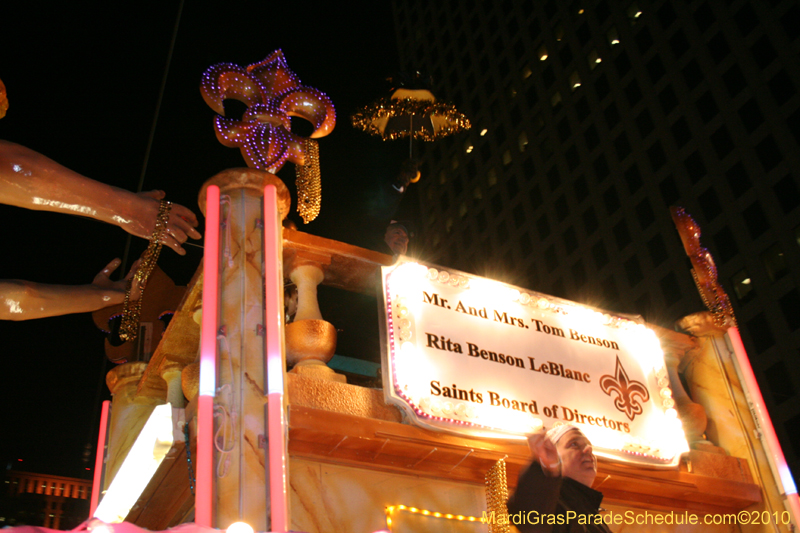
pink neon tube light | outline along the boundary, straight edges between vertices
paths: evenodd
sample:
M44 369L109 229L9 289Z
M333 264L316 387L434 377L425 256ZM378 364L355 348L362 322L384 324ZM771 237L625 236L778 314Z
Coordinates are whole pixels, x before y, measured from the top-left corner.
M762 395L737 328L733 327L726 331L730 339L742 378L757 418L756 422L760 425L767 444L767 452L771 457L780 479L781 485L794 521L797 526L800 519L800 502L794 480L787 464L770 417L766 409Z
M268 405L268 454L271 519L270 532L285 532L289 530L286 449L285 431L286 425L284 403L284 363L282 339L283 287L281 228L278 214L277 199L277 191L275 185L266 185L264 192L264 248L266 357Z
M110 401L103 401L101 409L101 415L99 433L96 454L95 468L93 478L92 493L89 516L93 516L98 506L100 494L102 490L102 485L105 453L105 449L107 442L107 436L108 422L110 410Z
M219 240L220 218L220 192L218 187L211 185L207 189L206 224L204 240L203 280L200 369L197 420L197 460L195 514L195 522L200 526L213 528L213 403L216 386L216 362L219 285Z

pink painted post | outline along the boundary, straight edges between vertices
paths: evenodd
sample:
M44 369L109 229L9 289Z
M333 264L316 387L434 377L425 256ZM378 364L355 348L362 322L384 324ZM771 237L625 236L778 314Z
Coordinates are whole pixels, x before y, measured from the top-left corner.
M219 287L219 240L220 218L220 192L217 186L212 185L207 188L206 225L204 240L203 282L200 369L197 420L197 466L196 479L195 522L201 527L214 527L213 522L213 403L216 390L216 371Z
M89 516L94 516L95 511L98 507L102 485L106 443L107 445L108 422L110 411L110 401L103 401L101 409L101 415L98 442L96 452L95 470L93 477L92 493L90 507L90 512Z
M286 422L284 404L284 381L285 359L283 351L283 288L281 224L278 214L277 191L275 185L266 185L264 192L264 248L266 356L268 405L267 421L268 439L268 476L271 516L270 532L285 532L289 530L288 502L288 477L286 457Z
M745 387L745 390L758 424L766 442L767 452L770 457L779 477L781 484L780 488L784 494L793 520L796 526L800 525L800 501L792 474L787 464L768 412L767 412L762 395L737 328L733 327L727 331Z

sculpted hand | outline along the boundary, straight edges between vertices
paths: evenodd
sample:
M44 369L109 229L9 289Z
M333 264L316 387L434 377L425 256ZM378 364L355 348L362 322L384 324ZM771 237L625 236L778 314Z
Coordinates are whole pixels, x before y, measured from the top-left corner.
M135 194L137 207L131 210L135 215L129 220L123 220L121 216L118 222L121 227L131 234L147 239L152 236L159 210L160 200L165 197L164 191L157 190ZM192 211L178 204L172 204L168 221L166 233L161 243L171 248L180 255L185 255L185 251L181 245L190 237L197 240L202 236L195 228L198 224L197 218Z
M528 444L534 456L539 462L545 474L551 477L557 477L561 475L561 461L556 447L549 439L545 437L545 432L541 431L528 436Z
M97 288L107 291L113 291L114 297L109 301L109 305L119 304L124 300L124 296L128 280L132 278L139 266L141 260L137 260L133 265L124 279L117 281L111 280L110 275L117 269L121 263L120 258L115 258L102 270L95 276L92 285ZM135 301L139 299L141 295L141 291L137 284L133 284L130 297L131 301Z

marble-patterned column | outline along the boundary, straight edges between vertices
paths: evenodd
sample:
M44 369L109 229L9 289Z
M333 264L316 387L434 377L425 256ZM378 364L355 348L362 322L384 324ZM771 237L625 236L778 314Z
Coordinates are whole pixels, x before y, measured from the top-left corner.
M225 529L235 521L245 521L257 531L268 530L268 491L266 479L264 445L266 432L265 399L264 285L263 242L263 189L268 184L274 184L278 190L281 217L288 213L290 198L285 186L275 175L259 170L242 168L223 171L205 182L200 194L200 207L205 210L205 191L210 184L220 187L221 199L219 321L215 409L214 502L214 527ZM267 268L280 268L280 265L267 265Z
M137 388L147 366L146 362L129 362L118 366L109 371L106 377L106 383L112 395L111 413L109 423L108 445L103 490L107 489L156 405L165 404L167 387L163 382L153 382L164 386L151 386L137 394Z

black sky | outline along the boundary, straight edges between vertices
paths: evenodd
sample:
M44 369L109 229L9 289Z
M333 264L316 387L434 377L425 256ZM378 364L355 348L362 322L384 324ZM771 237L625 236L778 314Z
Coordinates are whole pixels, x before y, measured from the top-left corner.
M355 108L380 96L386 87L384 78L400 69L390 2L296 2L250 1L199 2L190 0L183 6L143 189L165 189L170 200L197 210L197 192L204 181L223 169L244 166L238 150L221 146L212 130L213 111L204 104L199 91L200 74L213 63L230 62L245 66L281 47L289 65L304 83L329 94L338 112L335 132L320 141L323 182L322 216L302 230L350 242L363 241L367 230L357 215L377 180L393 172L403 153L403 146L385 144L351 128L348 118ZM130 190L138 186L180 3L173 0L153 2L36 2L0 8L0 77L6 85L11 108L0 122L0 138L23 144L88 177ZM103 338L86 314L22 322L0 322L0 433L0 461L17 469L75 476L86 474L81 457L86 442L95 443L99 402L109 396L102 378L110 367L103 354ZM121 229L85 219L0 206L0 278L63 284L88 283L108 261L123 254L127 235ZM165 248L159 264L179 285L187 283L202 258L200 248L189 247L183 259ZM280 174L292 183L294 171L289 163ZM131 254L138 255L147 243L137 238Z

